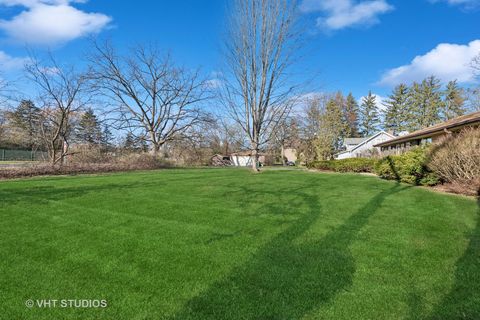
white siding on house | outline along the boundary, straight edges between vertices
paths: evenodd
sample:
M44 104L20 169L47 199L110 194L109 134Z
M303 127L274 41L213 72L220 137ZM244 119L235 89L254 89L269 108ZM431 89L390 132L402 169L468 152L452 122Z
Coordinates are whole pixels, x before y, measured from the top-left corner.
M231 157L233 166L237 166L244 167L251 166L253 162L253 158L252 156L248 156L232 155Z
M392 135L383 131L381 131L366 140L354 148L350 150L337 154L336 158L340 160L341 159L346 159L350 158L363 157L367 154L374 152L380 152L380 148L375 147L373 146L392 139L396 137Z

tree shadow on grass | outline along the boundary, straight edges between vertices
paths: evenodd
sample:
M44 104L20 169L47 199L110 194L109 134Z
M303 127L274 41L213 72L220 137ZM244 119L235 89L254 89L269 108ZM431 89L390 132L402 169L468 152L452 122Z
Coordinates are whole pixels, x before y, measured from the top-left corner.
M477 221L475 229L470 232L469 239L469 244L463 256L456 263L455 281L451 290L437 306L432 315L431 319L441 320L446 319L480 319L480 189L479 192L479 197L477 201Z
M341 225L320 239L314 239L301 242L299 238L307 232L323 214L319 195L309 195L300 191L296 192L300 200L308 205L308 213L297 220L293 224L263 247L244 265L234 270L224 279L214 284L206 291L186 303L172 319L298 319L335 297L338 293L351 285L355 269L355 262L348 247L355 241L359 230L366 225L371 215L373 215L386 198L408 187L398 184L375 196Z

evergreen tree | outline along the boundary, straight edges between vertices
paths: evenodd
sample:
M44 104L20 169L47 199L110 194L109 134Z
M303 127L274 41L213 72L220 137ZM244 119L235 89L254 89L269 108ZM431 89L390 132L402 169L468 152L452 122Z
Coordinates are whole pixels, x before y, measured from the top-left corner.
M428 127L441 122L440 113L443 107L441 84L439 79L434 76L431 76L423 80L421 84L415 83L411 87L409 100L410 104L410 116L407 125L409 131L413 131Z
M34 103L30 100L22 100L16 109L12 112L7 115L11 124L15 129L20 130L23 142L21 143L30 148L34 148L38 141L38 137L41 120L41 112L40 108L36 107Z
M101 144L102 140L102 130L99 122L92 108L88 108L82 115L78 125L77 135L80 141L84 143L95 145Z
M124 139L123 148L130 151L134 151L137 147L136 139L135 139L134 135L130 132L128 132Z
M344 112L345 121L347 126L346 137L360 137L360 133L358 127L358 115L359 107L357 102L351 92L346 98Z
M401 84L395 88L393 92L385 102L384 105L386 107L384 121L384 128L388 131L394 132L392 134L397 134L402 131L406 130L406 123L408 120L408 88L405 84Z
M322 144L328 148L323 151L323 158L330 158L335 152L339 150L342 145L343 140L346 127L344 122L342 106L341 103L343 99L339 99L338 93L334 99L330 99L327 103L324 114L322 118L321 133L318 137L325 139L326 143Z
M103 127L103 129L101 137L101 144L104 149L108 150L112 148L113 144L113 135L109 128L110 127L106 124L104 124Z
M464 106L466 98L464 92L458 85L456 80L449 82L446 87L442 113L441 118L445 121L465 114L465 110Z
M372 135L378 130L379 120L379 111L376 102L376 97L370 90L368 96L363 98L362 103L360 107L361 127L361 131L363 136L367 137Z
M412 132L420 129L423 121L422 120L425 116L425 101L422 89L422 85L414 81L409 91L408 101L409 107L408 113L405 117L405 129L410 132Z
M424 99L426 103L425 108L425 118L424 116L422 127L428 127L441 122L440 113L443 103L442 99L441 84L440 80L434 76L430 76L423 81L422 84Z

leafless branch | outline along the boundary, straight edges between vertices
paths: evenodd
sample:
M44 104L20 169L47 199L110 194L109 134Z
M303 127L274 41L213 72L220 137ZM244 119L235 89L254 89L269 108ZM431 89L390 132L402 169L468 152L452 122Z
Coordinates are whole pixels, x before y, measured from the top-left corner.
M66 157L69 153L69 140L72 130L72 118L78 112L88 103L89 99L87 88L87 78L85 74L76 72L72 66L61 66L50 53L45 63L40 62L38 58L32 53L30 60L25 66L25 72L27 77L36 87L38 95L39 106L42 110L42 120L40 123L40 132L46 148L47 148L52 164L63 163Z
M170 56L162 56L155 47L136 46L127 57L120 56L109 42L100 43L94 42L94 52L89 58L93 66L90 76L94 84L94 89L104 94L113 106L112 113L115 117L115 122L118 129L125 129L143 136L152 146L152 151L156 154L165 143L171 141L205 120L205 115L201 108L201 103L210 98L207 85L200 77L199 70L191 72L174 64Z
M292 84L289 69L294 61L298 49L300 34L295 31L296 2L288 0L235 0L230 20L230 26L225 48L225 56L227 69L224 73L223 85L221 99L229 115L243 130L250 141L252 153L257 159L259 149L270 140L275 129L289 113L292 106L295 102L295 92L296 86ZM252 161L254 170L257 170L257 161Z

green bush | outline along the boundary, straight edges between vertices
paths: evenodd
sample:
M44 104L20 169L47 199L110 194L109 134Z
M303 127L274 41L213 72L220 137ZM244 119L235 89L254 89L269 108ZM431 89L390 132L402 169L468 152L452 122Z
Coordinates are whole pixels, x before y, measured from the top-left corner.
M440 180L437 175L429 170L427 166L428 160L428 148L422 147L418 147L398 156L388 156L378 161L375 167L375 173L382 178L386 179L395 180L410 184L432 186L438 184Z
M339 172L358 172L356 173L365 172L373 172L375 165L376 161L375 159L361 158L352 158L350 159L334 160L316 161L307 165L308 168L330 171Z

